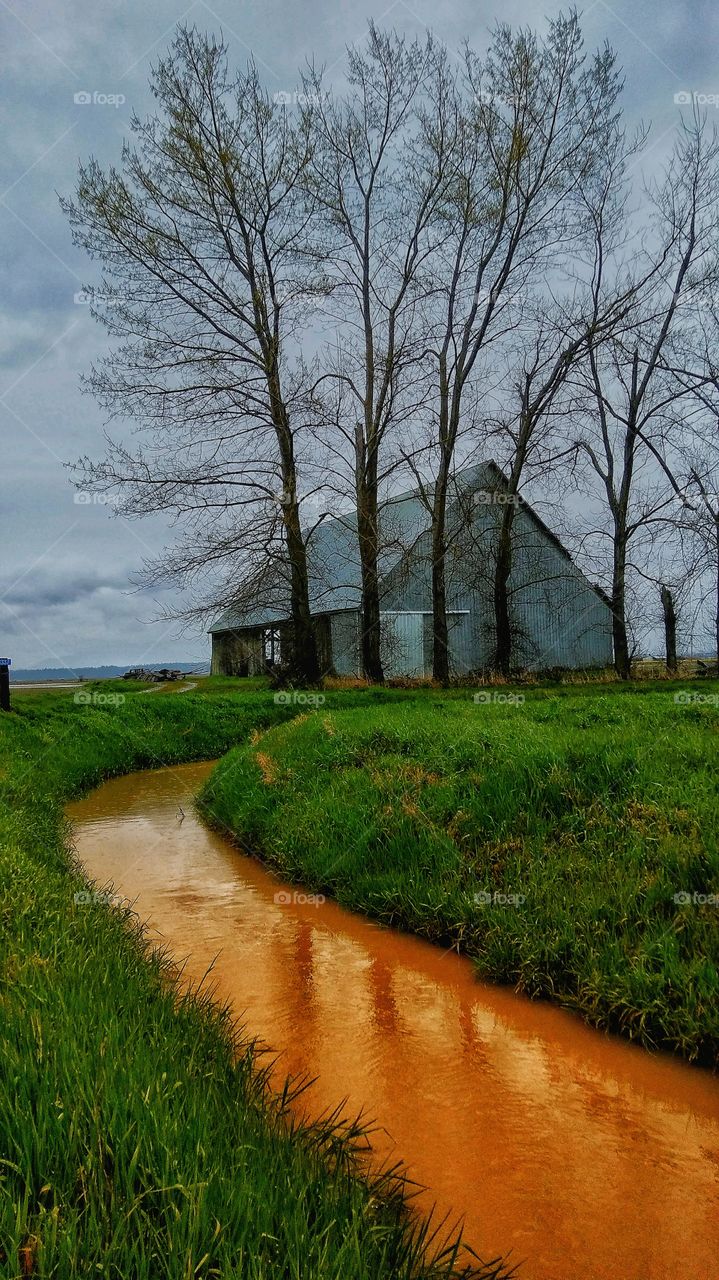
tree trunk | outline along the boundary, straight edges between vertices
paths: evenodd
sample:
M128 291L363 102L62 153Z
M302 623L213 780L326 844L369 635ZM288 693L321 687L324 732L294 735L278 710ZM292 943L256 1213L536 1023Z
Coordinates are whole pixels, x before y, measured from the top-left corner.
M296 502L290 518L285 520L288 554L290 565L290 601L292 625L291 653L289 666L291 675L295 678L305 680L309 685L317 683L321 675L318 658L316 640L309 602L309 587L305 544L301 531L298 508Z
M446 557L446 510L448 475L448 460L444 460L441 465L435 487L432 515L432 562L433 664L432 668L433 678L444 687L448 686L450 677L449 662L445 567Z
M439 427L440 463L433 496L431 519L432 533L432 592L433 678L444 687L448 687L450 676L448 630L446 599L446 510L449 479L455 441L459 422L460 400L456 387L450 403L449 383L447 373L447 349L441 352L439 362Z
M362 608L361 663L364 677L373 683L382 684L384 679L381 657L379 578L378 567L378 513L376 485L363 483L359 487L357 517L362 589Z
M504 509L500 523L494 579L495 647L495 669L506 678L510 675L512 654L512 632L509 608L508 586L512 565L512 530L514 507L509 502Z
M433 626L432 632L433 640L432 674L434 679L444 687L448 687L450 676L448 642L448 628L446 606L446 594L444 549L440 540L438 546L433 545L432 578Z
M612 622L615 671L621 679L629 679L631 672L631 664L626 619L625 583L626 579L626 545L623 535L615 535L614 545L612 591Z
M318 682L320 675L316 639L311 616L306 545L302 532L297 494L297 483L293 436L282 397L276 369L271 368L268 378L274 426L279 448L284 499L282 510L290 572L290 609L292 625L292 636L289 666L290 676L311 685Z
M715 603L715 626L716 658L719 669L719 516L715 520L715 541L717 557L716 572L716 581L715 586L716 590Z
M674 674L677 670L676 625L676 613L672 594L666 586L661 587L661 599L664 617L666 666L668 671Z
M513 635L509 604L509 581L512 569L513 553L512 534L518 500L518 492L526 460L533 428L538 420L531 408L529 379L523 394L523 404L515 453L507 489L501 493L505 500L499 527L494 583L495 643L495 666L498 672L506 677L510 676L513 652Z

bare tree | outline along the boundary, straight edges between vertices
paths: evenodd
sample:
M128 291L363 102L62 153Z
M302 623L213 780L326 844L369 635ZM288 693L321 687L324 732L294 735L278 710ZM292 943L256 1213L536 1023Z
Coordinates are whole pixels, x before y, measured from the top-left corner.
M660 595L664 620L666 665L669 672L675 673L677 669L677 616L674 596L667 584L662 584Z
M445 230L433 266L437 295L432 353L435 375L434 481L431 506L432 541L434 676L445 683L449 676L446 596L447 510L448 485L460 436L468 425L475 436L482 419L481 401L487 388L487 351L515 328L530 290L568 256L582 231L577 194L591 181L606 133L613 128L619 83L611 51L606 49L586 61L578 19L573 12L550 23L545 38L499 25L485 61L467 50L465 74L457 89L462 113L461 149L449 198L439 207ZM506 665L506 637L498 645ZM434 135L428 131L426 145L431 155Z
M586 351L590 342L598 340L598 329L588 325L581 314L571 318L563 310L540 304L532 331L526 319L521 326L518 335L520 349L514 353L507 399L508 406L497 433L502 441L508 474L499 511L493 569L494 641L494 666L502 675L509 676L514 660L513 629L509 603L509 584L513 566L513 529L517 512L521 504L521 490L533 473L541 472L545 485L550 471L557 469L564 452L562 434L571 406L562 396L570 370ZM609 328L617 312L611 307L609 316L603 320L604 327Z
M348 50L348 95L334 100L326 90L321 72L312 71L305 82L314 142L311 170L311 195L321 213L316 230L316 258L325 262L333 284L333 304L337 325L335 344L322 380L338 453L350 460L355 499L362 586L361 666L370 680L383 679L380 642L379 489L395 464L387 448L390 433L418 412L422 339L416 316L425 286L420 275L429 252L433 214L445 190L457 128L452 102L445 99L446 56L432 41L407 43L396 34L383 34L371 23L364 48ZM417 143L421 122L430 115L435 136L431 165Z
M580 226L571 260L557 264L551 288L547 282L525 298L521 318L505 347L508 375L504 382L503 404L494 432L508 476L498 528L494 573L495 668L508 676L513 662L513 640L509 604L509 583L513 561L512 532L523 485L538 476L546 490L550 478L562 470L573 453L572 424L575 406L568 382L575 369L624 328L635 304L635 281L617 278L614 288L597 293L604 267L602 252L607 237L622 241L628 193L624 179L628 160L639 152L646 135L641 131L628 141L618 116L613 116L595 141L595 162L578 191L568 196L576 205Z
M719 657L719 433L716 426L719 421L719 406L704 392L700 399L712 410L706 431L697 430L684 440L677 461L665 469L671 477L673 506L670 521L679 538L681 560L688 585L692 592L695 611L705 618L707 606L711 616L710 630L715 651Z
M693 504L694 516L690 524L691 531L701 550L698 567L700 574L703 567L707 569L712 586L707 593L713 600L713 639L716 653L719 659L719 472L715 467L711 479L706 470L697 467L692 469L690 484L695 490L696 497Z
M306 548L301 526L297 446L308 414L307 376L289 341L298 310L317 290L316 273L309 274L300 252L310 214L306 192L297 196L312 151L307 122L269 100L253 64L231 78L223 43L181 27L168 54L152 74L151 85L159 111L147 120L132 119L135 146L124 145L121 168L104 172L94 160L81 167L75 201L62 201L77 242L103 264L106 279L94 295L96 312L121 344L88 378L89 388L112 414L136 417L151 437L150 450L109 445L105 461L85 469L85 481L122 486L129 515L164 509L178 513L240 509L246 531L250 512L257 511L268 524L275 553L282 542L293 634L291 666L308 682L318 678L318 663L310 610ZM215 545L219 550L229 531L224 530Z
M657 474L672 478L667 458L695 394L711 382L711 371L697 318L706 294L717 277L717 191L719 148L716 134L695 114L690 122L682 122L674 153L662 181L648 192L654 214L644 245L631 245L618 269L626 277L625 292L635 296L630 319L609 341L591 347L582 375L590 401L584 431L576 446L589 460L603 489L611 523L611 595L615 668L622 679L630 676L631 658L627 613L627 575L631 566L630 551L641 534L663 518L668 496L657 485ZM595 306L601 308L606 291L616 289L616 271L610 270L611 250L603 226L597 225L597 258L601 265L594 284Z

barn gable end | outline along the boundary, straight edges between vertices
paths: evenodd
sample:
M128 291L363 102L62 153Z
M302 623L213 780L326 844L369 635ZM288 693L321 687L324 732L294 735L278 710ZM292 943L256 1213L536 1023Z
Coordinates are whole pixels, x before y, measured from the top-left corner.
M519 499L513 530L513 562L509 591L517 667L532 669L598 667L612 662L611 612L608 601L577 567L562 543L528 505ZM491 664L493 645L492 562L507 481L495 463L487 462L455 474L448 512L450 543L446 568L451 670L457 677L479 671ZM389 500L381 507L381 635L383 666L387 675L418 676L432 674L431 549L428 512L419 492L410 492ZM355 516L352 512L319 522L308 542L311 603L322 669L342 676L360 672L361 580ZM242 612L229 609L212 627L212 671L219 674L258 674L281 659L283 638L288 636L289 608L278 589L271 607Z

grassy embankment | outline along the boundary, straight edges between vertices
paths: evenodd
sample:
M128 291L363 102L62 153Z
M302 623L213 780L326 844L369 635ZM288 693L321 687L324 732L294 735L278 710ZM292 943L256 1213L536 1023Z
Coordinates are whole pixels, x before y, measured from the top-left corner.
M452 1255L438 1258L421 1225L411 1226L396 1178L362 1181L354 1155L363 1139L335 1118L313 1128L293 1127L284 1101L271 1095L256 1054L242 1043L228 1013L200 993L183 993L170 963L149 950L128 912L73 899L85 883L67 856L62 803L112 773L218 755L256 728L293 714L265 692L222 697L223 684L208 682L202 692L173 697L130 694L122 705L77 706L72 691L17 696L13 713L0 717L0 900L2 913L0 1015L0 1274L5 1277L113 1277L117 1280L185 1280L243 1276L249 1280L371 1280L448 1275L456 1270Z
M470 691L418 696L404 705L337 711L341 697L232 751L213 774L203 793L204 810L281 872L380 920L459 947L475 958L481 974L575 1008L596 1026L614 1028L649 1045L669 1046L690 1058L716 1063L719 1044L719 901L702 900L719 892L719 707L707 695L717 696L717 682L693 685L703 702L676 704L672 684L620 687L603 684L522 690L525 702L473 704Z

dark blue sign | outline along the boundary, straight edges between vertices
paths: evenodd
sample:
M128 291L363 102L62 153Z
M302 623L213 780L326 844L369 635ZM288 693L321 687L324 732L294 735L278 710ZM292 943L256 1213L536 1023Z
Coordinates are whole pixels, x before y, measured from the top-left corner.
M0 666L5 666L7 667L11 665L12 660L9 658L0 658Z

